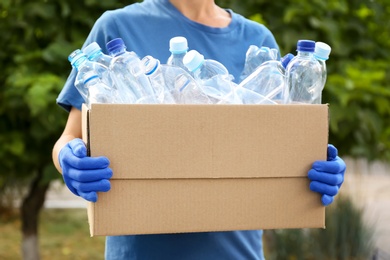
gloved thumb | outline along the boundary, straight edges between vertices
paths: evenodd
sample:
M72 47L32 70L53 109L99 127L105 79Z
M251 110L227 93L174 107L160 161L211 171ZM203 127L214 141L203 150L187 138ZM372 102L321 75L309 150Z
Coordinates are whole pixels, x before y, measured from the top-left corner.
M338 154L338 151L336 147L331 144L328 144L327 155L327 161L331 161L335 160Z
M324 206L328 206L329 205L333 202L334 198L333 196L330 196L326 194L323 194L321 198L321 201Z
M74 139L68 143L69 147L71 148L72 152L76 157L83 158L87 156L87 151L86 146L83 141L79 138L75 138L77 139Z

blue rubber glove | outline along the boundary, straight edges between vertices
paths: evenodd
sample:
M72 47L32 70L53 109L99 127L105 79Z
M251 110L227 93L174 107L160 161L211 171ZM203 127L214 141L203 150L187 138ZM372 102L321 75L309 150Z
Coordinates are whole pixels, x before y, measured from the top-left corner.
M308 173L308 176L311 181L310 184L310 188L312 191L320 193L322 195L321 200L324 206L330 205L333 201L339 190L344 180L344 175L346 168L346 166L344 162L341 158L337 156L338 154L337 148L330 144L329 143L327 151L327 161L317 161L313 163L312 168Z
M109 191L111 187L109 179L112 177L112 170L108 168L110 161L105 157L88 157L86 147L84 143L81 139L76 138L65 145L61 150L59 154L59 161L62 171L63 178L66 185L72 193L85 199L92 202L97 202L97 192L104 192Z

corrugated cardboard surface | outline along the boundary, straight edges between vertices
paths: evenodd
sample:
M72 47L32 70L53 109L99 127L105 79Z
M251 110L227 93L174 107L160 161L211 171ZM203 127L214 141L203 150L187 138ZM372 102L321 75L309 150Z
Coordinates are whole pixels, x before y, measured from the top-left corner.
M310 191L307 172L315 160L325 160L328 137L328 105L118 105L94 104L88 112L83 107L83 137L88 144L92 156L103 155L109 157L114 174L111 191L99 194L99 202L89 205L89 218L91 235L111 235L256 229L320 227L325 227L325 210L321 205L319 195Z

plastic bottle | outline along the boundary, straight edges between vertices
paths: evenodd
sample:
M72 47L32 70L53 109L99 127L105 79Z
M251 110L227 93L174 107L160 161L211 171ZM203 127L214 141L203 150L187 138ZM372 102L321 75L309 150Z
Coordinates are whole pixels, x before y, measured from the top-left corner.
M322 76L321 66L314 56L315 42L308 40L299 40L297 44L297 55L291 60L286 69L286 82L287 86L285 95L285 103L307 103L311 104L320 96L322 89L321 85L322 81L321 74Z
M246 58L244 67L243 71L240 76L240 82L241 82L251 74L263 63L270 60L276 60L278 57L278 50L273 48L271 48L264 46L260 47L253 45L251 45L248 49L246 53Z
M178 75L175 79L174 84L175 88L179 93L179 103L184 104L213 104L213 102L208 95L206 95L201 87L191 75L187 73L185 73Z
M174 79L178 74L182 73L183 69L173 66L166 65L162 65L159 60L149 55L141 60L145 68L145 73L148 77L154 90L156 96L159 103L174 104L179 102L179 95L173 83Z
M144 68L138 56L134 52L126 50L126 46L121 38L117 38L110 41L106 44L108 49L109 55L113 57L109 68L112 74L113 80L119 91L130 90L127 96L129 103L157 103L154 91L149 80L145 74Z
M286 69L289 63L294 57L294 55L290 53L287 54L281 58L281 62L283 67L285 68L283 69Z
M171 54L167 61L167 65L171 65L180 67L186 70L188 70L187 69L183 62L183 59L186 54L188 50L188 43L186 38L181 36L179 36L171 38L169 43L170 47L169 52L170 50Z
M263 63L252 73L239 84L239 86L253 91L263 96L267 99L272 100L278 103L283 103L284 101L283 95L284 95L286 86L285 81L285 67L293 57L291 53L291 55L287 55L282 58L282 61L274 60L276 59L266 61Z
M111 86L118 91L113 81L112 76L109 69L111 62L113 58L109 55L104 54L101 48L98 43L94 42L93 42L88 45L82 49L83 52L87 57L90 61L96 62L101 64L107 68L107 72L103 75L103 80L107 85ZM125 103L128 101L122 97L124 97L127 95L122 95L124 96L120 96L121 102L121 103Z
M108 86L101 80L96 72L92 70L87 72L83 75L83 81L84 87L88 90L86 103L89 108L92 103L121 103L115 90L115 89L112 88Z
M316 42L315 46L314 57L317 59L321 66L321 71L322 73L321 78L322 80L321 87L322 85L321 92L325 86L327 75L326 61L329 59L329 55L331 51L331 47L327 44L322 42ZM318 104L322 104L322 95L320 93L319 97L312 103Z
M103 53L101 48L98 43L94 42L91 43L85 47L84 47L82 51L84 52L88 59L92 61L97 62L109 68L110 65L113 58L109 55L107 55Z
M84 82L84 77L87 72L94 71L98 75L101 80L103 80L107 74L107 68L100 64L95 62L89 61L84 53L79 49L74 50L68 57L69 62L72 66L77 72L74 85L81 95L86 102L88 99L88 91L86 87L85 89Z
M186 67L205 93L212 98L212 103L216 103L233 90L234 85L232 81L233 80L233 76L229 74L229 73L225 66L219 62L211 59L204 59L204 56L195 50L191 50L184 56L183 62Z

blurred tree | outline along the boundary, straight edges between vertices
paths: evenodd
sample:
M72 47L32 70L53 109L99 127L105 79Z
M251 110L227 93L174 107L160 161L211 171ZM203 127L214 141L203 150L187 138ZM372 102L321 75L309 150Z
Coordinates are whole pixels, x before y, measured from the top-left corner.
M65 0L14 0L0 2L0 29L1 33L0 50L0 62L2 71L0 77L0 146L0 196L9 190L10 184L17 183L26 187L20 210L22 222L23 243L22 247L24 259L39 259L37 236L39 212L43 205L46 192L52 179L61 177L52 165L51 151L64 126L67 114L55 104L55 100L63 85L71 68L66 58L74 49L79 48L96 19L104 10L120 7L130 2L109 0L104 1L92 0L85 1Z

